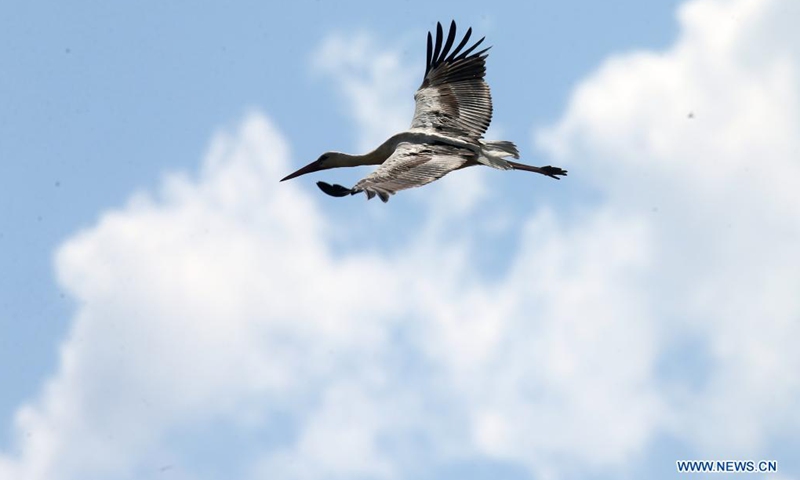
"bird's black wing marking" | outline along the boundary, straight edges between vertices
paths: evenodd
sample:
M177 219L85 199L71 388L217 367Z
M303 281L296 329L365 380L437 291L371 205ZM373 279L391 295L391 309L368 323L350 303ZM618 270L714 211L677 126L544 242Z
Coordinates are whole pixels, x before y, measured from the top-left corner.
M472 53L484 40L484 37L462 52L471 37L472 29L468 30L459 44L451 51L456 35L456 24L452 22L449 29L447 39L443 41L444 36L441 24L437 23L436 39L435 44L430 33L428 35L425 78L415 95L416 106L411 128L416 129L432 130L441 134L475 140L482 138L491 121L493 108L490 90L484 79L486 69L485 61L488 48Z

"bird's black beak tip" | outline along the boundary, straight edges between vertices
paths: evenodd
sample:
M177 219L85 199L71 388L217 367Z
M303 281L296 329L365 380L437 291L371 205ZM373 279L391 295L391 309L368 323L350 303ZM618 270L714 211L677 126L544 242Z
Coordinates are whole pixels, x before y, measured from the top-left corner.
M303 167L281 179L280 182L292 179L306 174L315 172L326 168L320 160L317 160Z

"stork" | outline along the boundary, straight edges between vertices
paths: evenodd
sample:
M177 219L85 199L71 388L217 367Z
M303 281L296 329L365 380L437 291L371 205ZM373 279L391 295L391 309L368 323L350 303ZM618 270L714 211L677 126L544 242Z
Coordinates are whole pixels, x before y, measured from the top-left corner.
M415 111L410 129L392 136L374 150L364 155L354 155L338 152L326 152L315 161L284 177L283 181L313 172L334 168L367 165L380 165L377 169L359 181L351 188L319 181L317 185L324 193L338 198L362 192L370 199L377 195L383 202L387 202L390 196L401 190L421 186L437 180L452 171L471 166L482 165L504 170L520 170L538 173L556 179L567 174L566 170L551 166L539 167L511 161L509 157L519 160L519 151L511 141L486 141L483 137L491 121L493 109L489 86L484 80L488 47L474 53L485 37L463 51L473 33L471 27L456 47L452 49L456 35L456 23L452 20L446 40L441 24L437 22L435 45L429 31L427 38L427 55L424 79L415 96Z

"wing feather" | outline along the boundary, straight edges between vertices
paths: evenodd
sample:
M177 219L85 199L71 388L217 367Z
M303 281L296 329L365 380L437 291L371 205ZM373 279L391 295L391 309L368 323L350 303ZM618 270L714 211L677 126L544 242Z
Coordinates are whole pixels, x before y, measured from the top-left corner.
M441 24L437 23L435 45L430 32L428 36L426 63L426 73L422 83L415 95L416 106L411 128L425 130L475 141L483 137L491 121L493 110L490 90L484 79L486 68L485 62L488 48L472 53L483 42L484 37L462 52L472 34L472 28L468 29L464 37L454 50L450 51L456 36L456 23L452 21L447 38L442 46L444 36Z
M394 152L380 167L357 183L352 189L352 193L365 192L368 198L372 198L376 195L384 202L388 201L389 197L398 191L421 186L430 183L463 166L476 155L470 150L443 144L423 144L401 143Z
M434 51L432 57L434 60L438 59L441 50L443 33L441 24L437 22L437 32Z
M452 61L455 57L457 55L470 39L472 32L471 26L467 31L463 39L450 55L450 56L445 59L446 62Z

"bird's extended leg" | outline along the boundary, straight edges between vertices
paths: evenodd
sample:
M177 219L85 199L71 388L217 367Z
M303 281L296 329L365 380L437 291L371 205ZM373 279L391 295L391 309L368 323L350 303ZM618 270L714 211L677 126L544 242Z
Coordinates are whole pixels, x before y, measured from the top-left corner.
M335 184L332 185L321 181L317 181L317 186L325 193L331 196L336 197L342 197L356 193L353 189L347 188L341 185Z
M567 171L562 169L558 167L549 166L539 167L533 166L511 161L507 161L514 169L538 173L555 179L560 180L559 176L567 176Z

